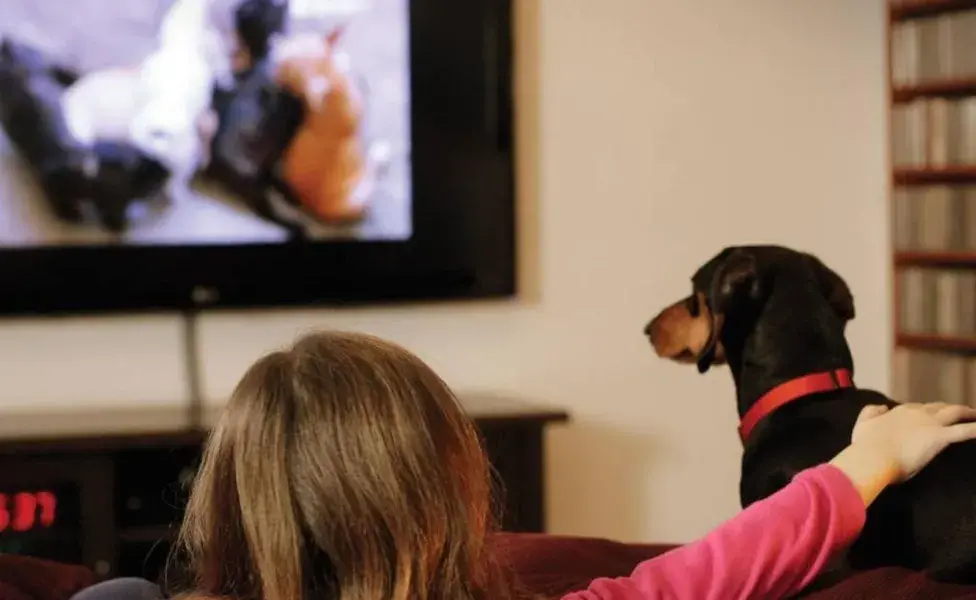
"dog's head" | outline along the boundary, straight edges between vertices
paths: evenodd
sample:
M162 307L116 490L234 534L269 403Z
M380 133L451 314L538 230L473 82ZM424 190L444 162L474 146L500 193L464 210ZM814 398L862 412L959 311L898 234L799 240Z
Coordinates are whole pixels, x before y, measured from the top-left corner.
M234 15L235 27L240 47L242 66L246 68L263 59L269 54L274 36L283 34L286 28L289 6L288 0L244 0L237 8Z
M741 338L755 325L778 279L788 285L809 285L844 325L855 317L853 296L845 281L813 255L777 246L742 246L726 248L698 269L692 277L692 294L663 309L644 329L658 356L679 362L697 364L699 372L704 373L714 364L725 364L727 353L723 342L734 330Z
M145 154L162 163L169 169L174 171L206 166L209 161L209 146L218 125L216 115L210 110L197 111L178 103L181 99L178 93L171 91L155 96L145 103L129 123L129 140Z
M51 79L47 74L49 66L47 59L38 49L21 42L5 37L0 43L0 96L3 100L2 104L13 105L28 102L30 97L34 95L39 79Z
M25 75L33 73L44 72L51 66L48 60L40 50L28 44L9 38L4 38L0 43L0 66L4 69L15 70Z
M170 169L177 170L195 162L197 149L196 134L191 116L158 102L151 102L138 113L129 125L129 139L140 151L164 164Z
M325 101L334 92L348 91L349 86L344 84L348 78L346 61L348 56L336 49L341 40L344 32L344 27L337 27L325 35L297 35L284 39L276 49L276 82L281 88L298 98L302 99L305 109L310 112L322 112Z

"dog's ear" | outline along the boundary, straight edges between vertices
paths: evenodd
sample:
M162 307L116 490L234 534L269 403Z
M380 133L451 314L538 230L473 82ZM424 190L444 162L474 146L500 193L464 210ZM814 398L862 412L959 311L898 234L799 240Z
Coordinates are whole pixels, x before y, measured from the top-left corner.
M853 296L846 282L834 271L813 255L807 254L806 257L810 264L822 293L835 312L845 322L855 319L855 309Z
M697 366L700 373L705 373L716 360L722 330L728 315L735 307L737 303L745 299L758 300L761 292L755 257L752 253L744 249L734 249L716 268L708 287L707 301L711 316L711 321L708 339L702 351L698 356Z
M336 27L327 33L325 39L327 46L330 50L335 48L335 47L341 40L344 34L345 28L340 26L341 27Z

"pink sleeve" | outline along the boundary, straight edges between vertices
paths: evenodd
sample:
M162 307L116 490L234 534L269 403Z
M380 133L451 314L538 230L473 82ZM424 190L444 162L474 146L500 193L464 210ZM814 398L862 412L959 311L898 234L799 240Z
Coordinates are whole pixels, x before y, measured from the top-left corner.
M855 540L864 525L866 512L862 499L853 484L843 472L831 465L822 465L799 473L790 484L775 494L752 505L698 541L641 563L629 577L614 579L596 579L585 591L569 594L562 600L735 600L781 598L799 591L811 582L831 558Z

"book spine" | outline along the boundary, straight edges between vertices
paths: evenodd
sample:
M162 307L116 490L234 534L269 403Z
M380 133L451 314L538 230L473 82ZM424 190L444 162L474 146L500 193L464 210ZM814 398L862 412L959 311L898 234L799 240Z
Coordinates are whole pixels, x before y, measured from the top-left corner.
M894 357L893 399L902 402L943 402L976 406L976 358L932 351L899 348Z
M900 269L897 274L899 294L897 324L900 332L919 335L935 335L953 338L964 338L976 335L976 272L959 269L945 269L912 267Z

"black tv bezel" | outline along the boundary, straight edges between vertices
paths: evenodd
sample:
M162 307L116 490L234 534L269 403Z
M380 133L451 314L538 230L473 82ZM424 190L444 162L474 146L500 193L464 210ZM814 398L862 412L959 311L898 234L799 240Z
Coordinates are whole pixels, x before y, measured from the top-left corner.
M326 241L311 243L193 246L79 246L0 248L0 315L54 315L237 308L360 305L406 301L513 297L516 293L512 0L409 0L411 89L412 235L408 241Z

